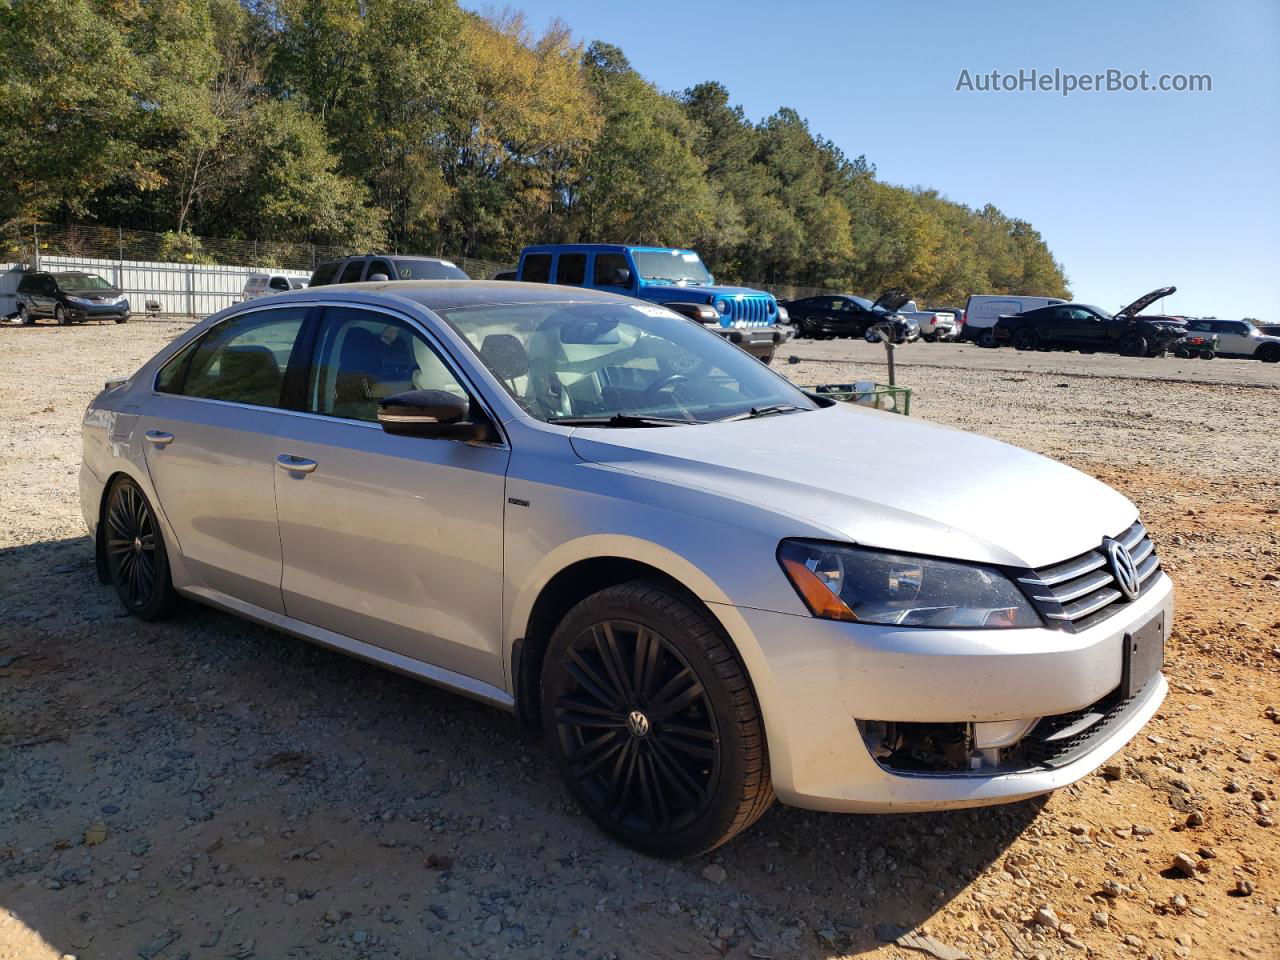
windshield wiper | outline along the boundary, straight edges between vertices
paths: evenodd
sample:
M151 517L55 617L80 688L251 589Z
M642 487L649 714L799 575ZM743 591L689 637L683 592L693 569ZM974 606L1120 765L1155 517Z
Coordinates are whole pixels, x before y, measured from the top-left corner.
M752 408L744 413L721 418L717 422L725 422L758 418L795 412L801 412L807 409L799 406L788 404L774 404Z
M548 418L547 422L559 425L574 426L592 426L622 428L643 427L655 427L700 424L706 421L691 419L616 413L608 416L561 416Z

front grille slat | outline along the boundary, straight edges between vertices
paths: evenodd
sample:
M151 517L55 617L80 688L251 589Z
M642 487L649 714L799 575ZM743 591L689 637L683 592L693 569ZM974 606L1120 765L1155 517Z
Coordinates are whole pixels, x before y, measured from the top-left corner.
M1122 609L1130 602L1117 587L1104 546L1041 569L1031 571L1018 579L1043 617L1052 625L1075 633L1103 620ZM1160 565L1153 543L1140 521L1115 537L1130 553L1138 573L1139 596L1156 581Z

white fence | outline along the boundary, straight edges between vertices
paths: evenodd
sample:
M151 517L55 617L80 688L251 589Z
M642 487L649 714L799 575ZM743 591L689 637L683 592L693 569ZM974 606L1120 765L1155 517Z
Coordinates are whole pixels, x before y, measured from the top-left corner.
M41 256L39 270L51 272L76 271L97 274L111 282L128 296L134 315L145 314L147 301L159 303L159 313L203 317L238 302L249 274L265 272L304 279L310 278L309 271L171 262L151 262L58 256ZM22 265L0 263L0 320L16 313L15 291L22 275Z

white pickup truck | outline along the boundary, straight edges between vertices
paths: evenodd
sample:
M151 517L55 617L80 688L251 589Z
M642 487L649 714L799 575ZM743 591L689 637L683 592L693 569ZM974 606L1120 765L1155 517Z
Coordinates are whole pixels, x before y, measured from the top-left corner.
M920 311L915 301L907 301L896 313L919 324L921 338L928 342L953 339L957 336L960 326L959 320L954 313L943 311Z

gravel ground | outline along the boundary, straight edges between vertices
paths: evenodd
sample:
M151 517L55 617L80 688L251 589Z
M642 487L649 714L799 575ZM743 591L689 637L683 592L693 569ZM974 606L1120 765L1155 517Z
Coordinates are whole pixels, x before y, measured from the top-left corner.
M1280 704L1280 450L1276 367L1199 361L1204 368L1239 370L1240 383L1185 383L1170 361L1146 361L1134 371L1110 358L914 345L899 352L899 381L915 388L914 415L994 435L1067 461L1114 484L1140 504L1180 592L1168 667L1173 692L1156 720L1101 774L1043 800L952 814L870 817L816 814L777 806L747 834L707 858L676 864L645 859L604 840L567 799L540 744L522 742L505 714L195 605L161 626L122 617L112 594L96 582L76 499L80 413L106 377L131 371L183 326L153 321L120 327L0 329L0 396L11 414L0 440L0 832L0 958L122 958L719 957L924 957L887 941L913 927L973 957L1274 957L1280 938L1280 828L1275 826L1280 728L1267 711ZM801 384L881 378L876 351L861 344L798 344L786 373Z

